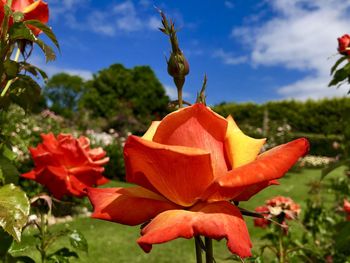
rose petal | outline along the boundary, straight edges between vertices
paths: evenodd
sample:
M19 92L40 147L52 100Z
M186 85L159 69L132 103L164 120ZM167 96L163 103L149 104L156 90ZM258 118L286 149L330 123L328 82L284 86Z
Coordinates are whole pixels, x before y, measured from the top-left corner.
M28 6L32 4L33 4L34 0L13 0L11 6L13 10L23 12L24 9ZM7 0L3 0L1 1L5 1Z
M254 161L260 152L262 147L267 139L255 139L248 136L243 133L239 128L231 116L227 117L228 124L225 142L225 147L227 154L229 160L232 168L236 168L251 162Z
M142 137L143 139L151 141L153 140L153 137L160 123L160 121L153 121L151 124L151 125L146 132Z
M161 121L155 134L152 141L167 145L176 145L203 149L211 153L211 159L215 177L225 174L228 169L225 158L224 149L224 143L227 127L227 121L223 118L202 104L195 104L195 105L179 110L168 115Z
M124 148L124 152L126 171L126 177L127 181L140 185L151 190L157 189L158 192L173 202L183 206L192 206L204 191L212 182L213 176L210 158L210 154L202 150L198 149L179 146L168 146L145 140L135 136L129 136Z
M216 181L206 192L201 199L212 201L225 200L229 200L233 199L243 192L246 187L280 178L297 162L299 158L305 155L309 149L309 143L304 137L276 147L259 155L257 159L250 163L233 170L229 171L226 175L219 178Z
M47 3L44 2L40 0L39 0L32 5L36 5L35 6L27 7L24 11L24 19L27 20L37 20L45 24L48 22L49 18L49 11ZM41 31L41 30L35 27L31 26L29 26L29 27L35 35L38 35Z
M68 176L67 170L62 167L47 166L39 172L36 175L35 181L47 187L54 197L58 199L61 199L64 195L69 194L68 188L70 188L67 182Z
M262 190L269 186L274 185L279 185L279 182L276 180L272 180L270 181L266 181L246 187L244 187L244 189L238 196L233 199L236 201L247 201L253 196Z
M141 187L133 187L129 188L88 188L87 193L90 200L93 205L94 209L92 216L94 218L102 219L128 225L136 225L141 224L151 219L161 212L172 209L178 208L177 206L164 198L148 190Z
M251 256L250 248L252 247L250 240L248 231L244 221L238 209L233 205L228 202L219 202L210 204L198 204L189 211L183 210L171 210L163 212L154 218L146 227L142 229L141 236L137 242L145 252L149 252L152 248L152 244L158 244L170 241L180 237L189 239L195 236L201 235L218 240L225 238L229 249L232 253L239 255L241 258Z

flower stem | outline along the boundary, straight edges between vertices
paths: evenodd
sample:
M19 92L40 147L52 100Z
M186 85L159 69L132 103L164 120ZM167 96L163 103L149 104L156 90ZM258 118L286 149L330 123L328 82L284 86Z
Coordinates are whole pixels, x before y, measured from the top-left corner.
M279 251L278 253L279 263L284 263L285 261L285 255L283 243L283 231L284 230L280 229L279 238Z
M40 250L41 258L41 262L44 263L45 263L46 257L46 240L47 222L47 216L46 214L42 212L41 214L40 229L40 241L41 239L40 247L39 252Z
M206 256L206 263L213 263L214 261L213 252L212 239L207 237L205 237Z
M195 236L195 241L196 257L196 261L197 263L201 263L203 262L202 259L202 254L201 241L202 243L200 236Z
M1 97L4 97L7 91L13 82L13 79L12 79L8 81L1 94ZM20 54L20 50L18 47L17 49L14 60L15 61L17 62L19 58Z

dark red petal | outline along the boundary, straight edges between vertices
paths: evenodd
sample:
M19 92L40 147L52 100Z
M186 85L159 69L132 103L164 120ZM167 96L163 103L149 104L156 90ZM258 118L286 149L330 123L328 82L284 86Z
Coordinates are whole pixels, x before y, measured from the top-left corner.
M212 183L213 177L210 158L210 154L204 151L199 149L180 146L169 146L160 144L134 136L129 136L124 148L124 153L126 169L126 175L127 181L140 185L150 190L154 189L173 202L183 206L191 206L196 202L208 186Z
M198 204L189 211L183 210L171 210L163 212L153 219L146 227L142 229L141 236L137 242L145 252L149 252L152 248L152 244L158 244L167 242L176 239L180 237L188 239L198 235L202 235L208 237L218 240L225 238L229 249L232 253L236 254L243 258L251 256L250 249L252 246L246 225L239 210L235 206L228 202L223 201L221 202L206 204Z
M223 118L202 104L195 104L195 105L181 109L166 116L159 125L153 137L153 141L159 143L167 145L176 145L197 148L207 151L211 154L211 159L215 177L225 174L228 170L225 158L225 152L224 145L227 127L227 121Z
M141 187L133 187L129 188L87 188L87 194L94 208L94 211L92 217L128 225L136 225L141 224L151 219L161 212L172 209L178 208L177 206L164 198L148 190Z

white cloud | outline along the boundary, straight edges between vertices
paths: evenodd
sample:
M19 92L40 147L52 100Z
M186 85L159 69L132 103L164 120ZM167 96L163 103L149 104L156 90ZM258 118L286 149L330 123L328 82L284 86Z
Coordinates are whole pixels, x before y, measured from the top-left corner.
M221 59L224 64L231 65L235 65L240 64L246 62L248 58L245 56L236 56L230 52L227 52L222 49L219 49L214 51L212 56L215 58L217 58Z
M225 7L230 8L228 9L233 9L234 8L234 4L230 1L226 0L224 3Z
M175 87L168 85L164 85L165 90L167 95L168 95L171 100L176 100L178 98L177 89ZM186 99L191 98L191 94L187 92L183 92L183 98Z
M350 18L348 14L350 6L350 0L320 0L316 1L300 0L273 0L269 2L276 15L259 26L247 26L233 29L232 36L240 39L246 44L250 45L252 62L257 65L276 66L276 65L291 69L294 69L309 74L305 78L280 88L278 93L286 98L295 98L299 99L316 98L333 95L345 95L346 87L338 90L332 89L327 89L327 85L330 80L329 72L331 65L335 63L336 58L327 59L336 53L337 43L337 38L345 33L349 31Z
M93 74L91 71L83 69L66 67L62 67L56 66L54 62L45 63L44 58L40 56L34 55L30 57L30 63L31 63L36 66L45 71L48 76L50 77L58 73L60 73L64 72L71 75L77 75L84 79L84 80L88 80L92 79Z
M135 4L129 0L108 6L108 8L92 9L89 4L89 0L64 0L61 6L57 2L57 0L54 0L52 9L54 14L53 17L63 19L70 28L84 31L91 30L96 33L108 36L114 36L117 34L135 32L145 30L156 30L160 25L160 18L153 15L148 15L146 11L147 1L141 1L137 4ZM84 16L81 15L82 9L78 9L78 7L84 7Z

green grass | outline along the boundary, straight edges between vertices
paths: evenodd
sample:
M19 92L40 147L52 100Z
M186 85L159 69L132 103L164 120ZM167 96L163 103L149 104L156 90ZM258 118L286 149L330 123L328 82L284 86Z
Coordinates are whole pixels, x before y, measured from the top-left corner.
M80 253L80 260L76 260L71 262L96 262L100 263L121 262L146 262L163 263L170 262L174 263L178 262L185 263L195 262L194 247L194 240L179 239L160 245L155 245L150 254L146 254L140 249L136 243L140 231L139 227L130 227L109 222L86 218L78 218L71 222L53 226L51 230L63 229L67 227L81 231L85 236L89 244L89 254ZM303 208L308 194L308 188L307 184L311 181L320 179L320 170L314 170L306 169L300 173L290 173L280 180L280 186L271 186L260 193L247 202L243 202L239 205L248 209L252 209L263 204L265 200L278 195L289 196ZM23 241L21 245L16 245L15 249L21 250L16 255L26 254L38 260L39 255L34 247L32 234L36 231L27 229L23 237ZM262 242L258 238L264 234L264 230L254 227L252 218L246 218L246 220L255 251ZM214 242L214 249L215 257L217 262L229 262L224 259L230 256L225 244L225 240L218 242ZM124 186L129 186L126 183L112 182L107 187ZM343 167L333 172L329 177L341 175L343 171ZM68 240L62 239L57 242L57 246L61 246L65 244L69 246Z

